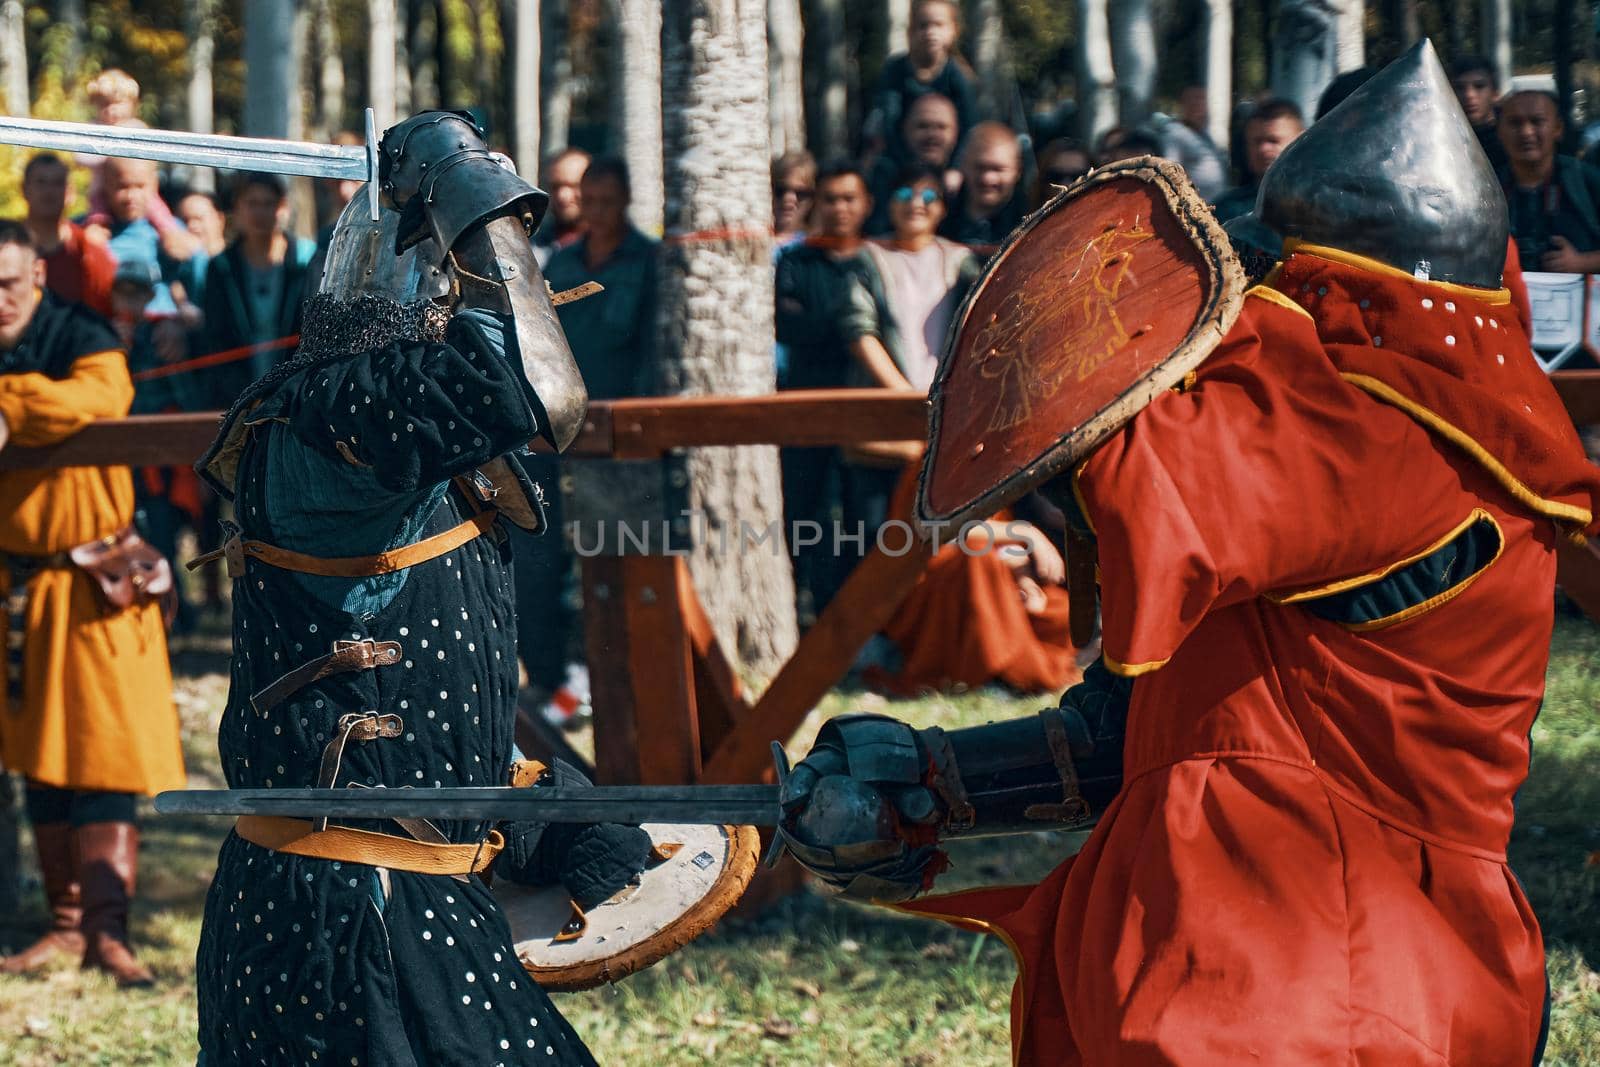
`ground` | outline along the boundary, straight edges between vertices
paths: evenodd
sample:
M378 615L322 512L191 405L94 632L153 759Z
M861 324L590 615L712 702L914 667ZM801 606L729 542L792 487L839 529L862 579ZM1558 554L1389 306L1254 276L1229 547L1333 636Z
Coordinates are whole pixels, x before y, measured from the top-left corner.
M602 1063L701 1064L1007 1064L1008 996L1015 967L999 942L805 893L750 921L731 922L658 966L611 988L557 998ZM1535 730L1532 775L1521 796L1511 859L1545 927L1555 1003L1546 1067L1600 1067L1600 750L1600 627L1570 618L1558 626L1544 711ZM102 977L65 969L35 980L0 978L0 1066L193 1064L195 1015L191 976L201 905L222 827L213 821L151 818L148 823L136 938L160 982L153 991L118 993ZM178 656L178 697L185 724L193 786L216 784L214 729L227 682L216 652L195 651ZM859 694L834 693L814 715L792 746L802 752L822 718L848 709L883 708L921 724L964 725L1033 711L1039 701L985 693L889 703ZM1037 878L1075 845L1067 836L1042 834L966 843L953 850L956 868L941 885ZM23 943L43 917L34 889L22 914L0 917L0 950Z

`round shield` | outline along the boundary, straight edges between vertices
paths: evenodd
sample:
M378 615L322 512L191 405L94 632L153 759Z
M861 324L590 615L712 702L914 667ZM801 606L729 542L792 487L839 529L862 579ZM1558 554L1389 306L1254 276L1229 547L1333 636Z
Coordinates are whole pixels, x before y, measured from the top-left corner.
M497 880L492 889L510 924L518 957L530 976L547 990L578 991L619 980L664 958L709 929L739 898L754 874L759 852L759 835L753 827L685 824L643 824L655 847L656 861L631 885L586 913L578 911L562 887L528 887Z
M917 513L924 523L937 526L983 519L1075 463L1163 391L1177 384L1210 353L1231 326L1242 304L1243 276L1226 235L1177 165L1146 157L1101 167L1061 192L1020 226L992 260L959 311L931 394L930 438L919 482Z

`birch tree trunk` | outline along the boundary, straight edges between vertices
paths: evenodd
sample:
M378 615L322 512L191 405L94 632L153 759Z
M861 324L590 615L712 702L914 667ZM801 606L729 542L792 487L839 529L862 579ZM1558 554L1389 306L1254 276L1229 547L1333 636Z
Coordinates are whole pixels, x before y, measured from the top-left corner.
M213 71L215 47L216 0L191 0L186 9L188 23L190 74L186 97L188 129L198 133L214 132L214 104ZM215 169L208 167L191 167L189 171L189 185L199 191L210 192L215 190Z
M887 52L891 55L907 50L911 0L886 0Z
M28 116L31 108L31 98L25 35L24 4L18 0L5 0L0 5L0 89L4 93L6 114L17 116Z
M569 147L574 83L570 36L571 0L545 0L540 6L541 21L542 79L540 94L541 141L547 153Z
M61 0L57 7L56 21L66 29L65 46L63 56L63 76L65 84L72 86L78 83L82 71L84 23L84 10L82 0Z
M661 0L610 0L609 8L617 29L613 60L612 119L614 135L613 148L628 164L632 189L629 218L637 229L652 236L660 236L663 226L663 175L661 46Z
M1345 5L1343 0L1283 0L1279 9L1273 36L1271 85L1274 94L1294 101L1310 122L1320 94L1340 69L1342 17Z
M1365 5L1363 0L1336 0L1336 47L1334 75L1359 68L1365 64ZM1312 116L1309 112L1307 116L1308 122Z
M1513 74L1512 43L1512 19L1511 0L1482 0L1481 15L1482 50L1494 67L1501 91L1505 91Z
M803 34L799 0L768 0L769 125L771 153L775 157L786 152L806 149L802 60Z
M810 132L813 153L823 159L840 158L849 154L851 146L848 112L849 47L846 35L844 0L804 0L806 36L804 46L807 56L804 73L807 126ZM891 52L904 46L891 43Z
M1077 0L1077 67L1079 136L1091 150L1105 132L1117 123L1116 87L1108 25L1107 0Z
M1130 126L1140 124L1149 116L1154 89L1156 56L1154 16L1150 0L1116 0L1109 8L1109 32L1121 123Z
M775 385L772 348L773 310L767 129L765 0L663 0L663 100L667 234L661 257L659 333L666 379L678 393L748 395L770 392ZM765 531L782 527L781 493L776 450L769 447L695 450L690 459L692 507L704 517L702 541L690 557L696 585L721 641L756 669L771 670L791 651L796 638L792 579L782 537L759 545L746 543L745 530Z
M1215 144L1226 153L1228 147L1232 102L1233 42L1233 14L1231 0L1205 0L1201 21L1203 38L1202 77L1205 88L1208 111L1208 132Z
M317 89L315 115L313 125L318 139L328 140L343 127L345 120L345 73L332 0L312 0L311 25L312 43Z
M1006 53L1006 45L1000 0L976 0L972 5L971 27L968 36L972 43L972 57L978 79L979 108L982 115L997 118L1009 113L1012 94L1012 85Z
M369 0L368 80L370 103L375 113L375 123L380 133L397 122L396 82L396 46L397 25L395 0Z
M246 86L243 126L246 136L301 139L303 114L300 90L300 54L303 46L296 31L299 4L294 0L253 0L244 6L244 55Z
M539 172L541 129L540 114L541 88L540 83L541 33L539 0L516 0L512 26L514 67L513 90L513 154L519 173L535 181Z

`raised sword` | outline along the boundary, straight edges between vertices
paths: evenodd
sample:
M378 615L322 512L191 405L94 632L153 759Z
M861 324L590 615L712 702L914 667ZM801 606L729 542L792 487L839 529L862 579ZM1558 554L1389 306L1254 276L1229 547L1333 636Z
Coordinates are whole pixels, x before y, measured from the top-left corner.
M35 119L0 115L0 144L81 154L144 159L178 164L365 182L372 219L379 218L378 143L373 109L366 109L364 145L332 145L285 140Z

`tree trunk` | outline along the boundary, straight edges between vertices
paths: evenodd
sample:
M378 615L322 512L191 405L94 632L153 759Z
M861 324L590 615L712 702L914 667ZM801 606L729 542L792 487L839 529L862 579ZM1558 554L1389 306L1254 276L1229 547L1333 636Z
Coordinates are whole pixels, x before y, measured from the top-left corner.
M1109 32L1119 106L1119 122L1129 126L1140 124L1149 116L1155 81L1156 52L1154 19L1151 0L1118 0L1109 6Z
M659 337L667 380L678 393L750 395L770 392L775 384L772 348L773 310L767 129L765 0L663 0L663 100L667 234L661 257ZM768 447L696 450L690 457L692 507L703 517L702 541L690 557L696 585L721 642L758 670L771 670L792 650L796 637L792 581L783 538L757 545L747 543L746 532L781 528L782 510L776 449Z
M1014 94L1014 84L1009 66L1000 0L973 0L970 36L973 61L978 80L979 111L985 117L1000 117L1009 115Z
M1092 149L1102 135L1117 123L1117 95L1108 25L1107 0L1077 0L1077 95L1080 138Z
M411 0L399 0L395 3L394 64L394 85L395 107L399 120L408 117L416 111L414 98L410 56L411 50L408 34L410 22L409 13Z
M190 77L187 89L187 123L190 130L199 133L211 133L214 129L214 107L213 68L215 48L216 0L191 0L186 9L188 23L186 27L189 38ZM189 171L189 185L197 190L209 192L215 189L215 169L208 167L191 167Z
M312 43L317 82L317 102L314 125L318 139L329 140L345 126L345 90L346 80L335 14L332 0L312 0Z
M516 0L511 27L513 36L512 50L514 66L513 91L513 155L520 174L536 181L539 172L541 135L540 108L541 97L540 74L541 43L540 0Z
M437 108L441 99L436 67L438 24L426 17L425 9L432 6L424 0L407 0L406 29L403 37L407 43L407 56L412 94L412 105L415 110Z
M804 72L806 121L813 153L824 160L847 156L852 148L849 124L849 82L850 66L843 0L804 0L806 34L804 44L807 59Z
M1557 147L1564 151L1572 151L1576 145L1578 130L1572 119L1573 73L1573 51L1574 13L1573 0L1556 0L1554 18L1554 54L1553 58L1555 86L1559 109L1565 130L1564 142Z
M31 98L26 47L24 4L17 0L5 0L0 5L0 89L4 94L6 115L27 116L31 108Z
M1335 61L1335 75L1365 66L1365 5L1363 0L1335 0L1337 35Z
M61 0L57 7L56 22L66 30L63 57L63 81L66 86L77 86L82 71L84 26L84 10L82 0Z
M1385 35L1394 44L1396 56L1417 42L1422 35L1420 16L1417 0L1386 0L1384 13ZM1448 9L1453 0L1446 0L1441 6Z
M799 0L768 0L769 125L772 156L806 148L802 59L803 33Z
M459 107L462 95L458 83L458 74L450 44L450 30L449 5L446 0L432 0L431 9L435 28L434 39L434 67L436 75L437 90L440 106L448 108Z
M1505 91L1513 74L1512 31L1512 13L1510 0L1482 0L1481 14L1482 52L1487 57L1494 68L1501 91Z
M541 23L543 66L540 97L541 138L545 151L554 152L569 146L574 84L570 34L571 7L570 0L546 0L541 6Z
M1274 95L1289 99L1299 106L1309 123L1321 93L1340 69L1341 21L1346 0L1284 0L1279 9L1273 36L1271 87Z
M632 190L629 218L633 225L646 234L660 236L663 225L663 183L661 41L661 9L659 0L610 0L609 9L618 32L613 46L612 149L628 163Z
M887 53L891 55L907 50L911 0L886 0L886 31Z
M375 113L375 124L380 132L395 124L398 117L396 98L396 45L397 26L395 0L369 0L368 86L370 103Z
M1201 75L1205 87L1208 110L1208 132L1216 145L1226 153L1229 143L1229 129L1232 105L1233 43L1233 13L1231 0L1205 0L1201 18L1201 30L1203 37Z
M301 35L296 32L299 3L294 0L254 0L244 6L244 60L246 80L243 132L250 136L299 139L302 133L303 117L300 88Z

